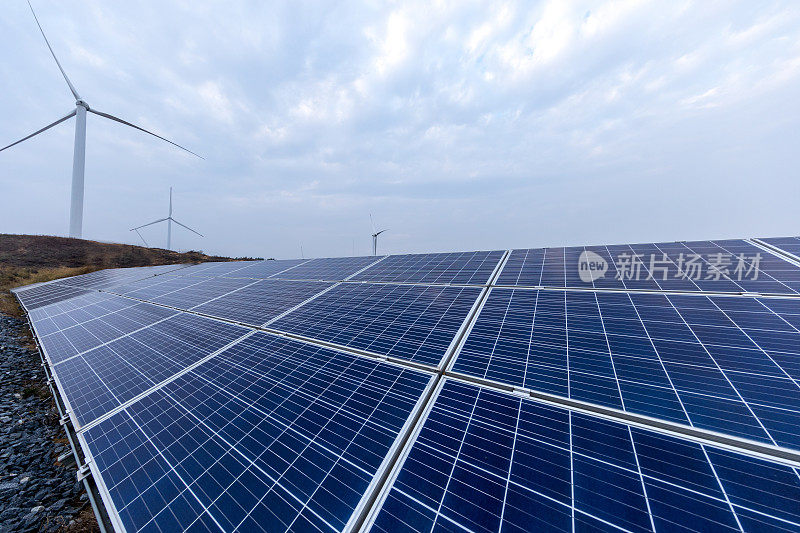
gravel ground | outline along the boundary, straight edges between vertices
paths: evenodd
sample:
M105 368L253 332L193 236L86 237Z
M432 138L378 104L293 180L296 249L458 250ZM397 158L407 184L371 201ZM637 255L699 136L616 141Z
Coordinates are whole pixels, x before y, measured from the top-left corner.
M82 483L76 479L76 464L71 457L60 464L58 457L70 451L69 443L59 421L58 412L49 390L38 353L29 336L26 321L0 314L0 531L96 531L97 525Z

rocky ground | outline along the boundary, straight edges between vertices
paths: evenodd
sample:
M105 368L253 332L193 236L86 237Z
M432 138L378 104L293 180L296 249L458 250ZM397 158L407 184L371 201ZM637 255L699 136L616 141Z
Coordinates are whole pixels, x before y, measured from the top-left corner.
M61 462L57 459L70 451L69 443L58 421L58 412L50 392L37 350L30 337L24 320L0 314L0 531L96 531L97 525L82 483L77 480L75 463L71 456Z

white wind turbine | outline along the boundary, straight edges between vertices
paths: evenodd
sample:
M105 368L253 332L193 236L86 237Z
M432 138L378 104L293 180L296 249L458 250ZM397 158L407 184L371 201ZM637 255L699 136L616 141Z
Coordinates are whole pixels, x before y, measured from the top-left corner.
M72 94L76 100L76 107L65 116L29 135L11 144L0 149L2 151L39 134L74 116L76 120L73 163L69 233L70 237L81 238L83 214L86 129L86 113L89 112L136 129L161 139L198 157L203 158L197 154L159 135L112 115L92 109L79 95L58 60L43 30L29 1L29 6L48 47Z
M145 227L166 221L167 223L167 249L171 251L171 224L173 222L202 237L203 235L176 220L172 216L172 187L170 187L169 200L169 208L168 217L159 219L154 221L131 229L130 231L136 231L146 246L149 246L141 234L138 230Z
M373 256L377 256L377 237L381 234L388 230L387 229L379 230L381 231L376 231L372 216L370 213L370 220L372 228L373 233L372 234L372 244Z

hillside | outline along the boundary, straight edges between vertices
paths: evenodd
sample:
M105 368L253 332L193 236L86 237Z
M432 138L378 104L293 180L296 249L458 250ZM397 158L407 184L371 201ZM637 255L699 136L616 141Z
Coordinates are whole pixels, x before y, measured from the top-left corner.
M20 311L13 296L8 292L11 288L37 282L42 282L63 277L72 276L106 268L130 267L182 263L195 263L213 261L252 260L246 257L234 258L207 255L199 251L181 253L158 248L149 248L133 245L105 243L95 241L52 236L0 234L0 313L19 315Z

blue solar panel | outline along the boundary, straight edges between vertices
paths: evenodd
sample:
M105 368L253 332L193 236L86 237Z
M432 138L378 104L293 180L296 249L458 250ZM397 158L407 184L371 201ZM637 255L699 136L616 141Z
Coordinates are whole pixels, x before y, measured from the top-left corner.
M123 268L107 269L97 271L82 275L66 278L53 283L63 285L79 288L102 289L108 288L138 280L171 272L176 272L187 265L176 265L165 265L146 267Z
M759 241L735 240L520 250L512 251L500 272L504 251L222 263L103 271L18 290L114 526L128 531L219 530L365 530L449 530L800 531L800 473L782 465L800 453L800 267ZM725 442L730 452L693 442Z
M784 309L792 303L795 313L800 312L800 301L782 300L777 312L770 308L776 300L694 296L676 296L493 288L452 368L455 372L540 391L762 441L800 448L800 390L796 360L800 354L800 331L782 319Z
M85 442L111 495L124 526L130 531L144 528L168 530L176 524L193 523L207 512L224 530L343 530L381 467L432 377L419 372L265 334L258 333L165 386L83 433ZM177 474L167 482L166 493L177 498L181 511L175 512L169 499L158 499L141 514L124 511L169 471ZM135 475L144 469L149 475Z
M149 304L118 298L119 302L127 305L117 310L103 313L98 311L94 316L98 318L74 317L79 312L86 308L79 308L36 323L39 340L51 362L56 364L65 359L86 351L176 314L176 311Z
M797 294L800 289L800 269L771 253L744 241L730 240L585 247L529 249L513 250L497 281L497 285L518 286L566 287L609 289L732 292L750 292L782 294Z
M352 278L359 281L409 283L466 284L486 284L503 255L502 251L480 252L443 253L389 256Z
M16 296L28 312L49 305L71 299L82 295L89 294L90 290L75 288L67 286L49 283L41 285L14 291Z
M81 354L72 356L54 363L53 372L79 427L87 424L223 347L246 334L249 330L233 325L187 314L180 314Z
M301 259L294 259L292 260L268 260L264 261L250 262L239 268L226 271L220 271L221 267L214 269L205 270L196 274L199 275L207 275L211 274L229 277L263 279L308 261Z
M800 237L784 237L782 238L763 238L759 240L775 247L796 257L800 257Z
M343 283L272 323L269 328L334 343L348 347L434 366L438 366L480 293L479 288L429 287L406 285L379 285Z
M644 430L545 405L511 395L447 379L372 524L375 532L462 530L476 531L681 530L691 531L800 530L800 508L795 504L800 494L800 475L793 469Z
M200 313L255 326L260 326L331 286L331 283L306 281L262 280L196 307L192 310Z
M210 278L185 288L175 290L152 298L152 302L181 309L189 310L197 306L251 284L256 281L248 279Z
M313 259L271 276L273 278L281 279L338 281L345 280L357 272L374 263L380 259L380 257L369 256L367 257L355 257L323 258Z

